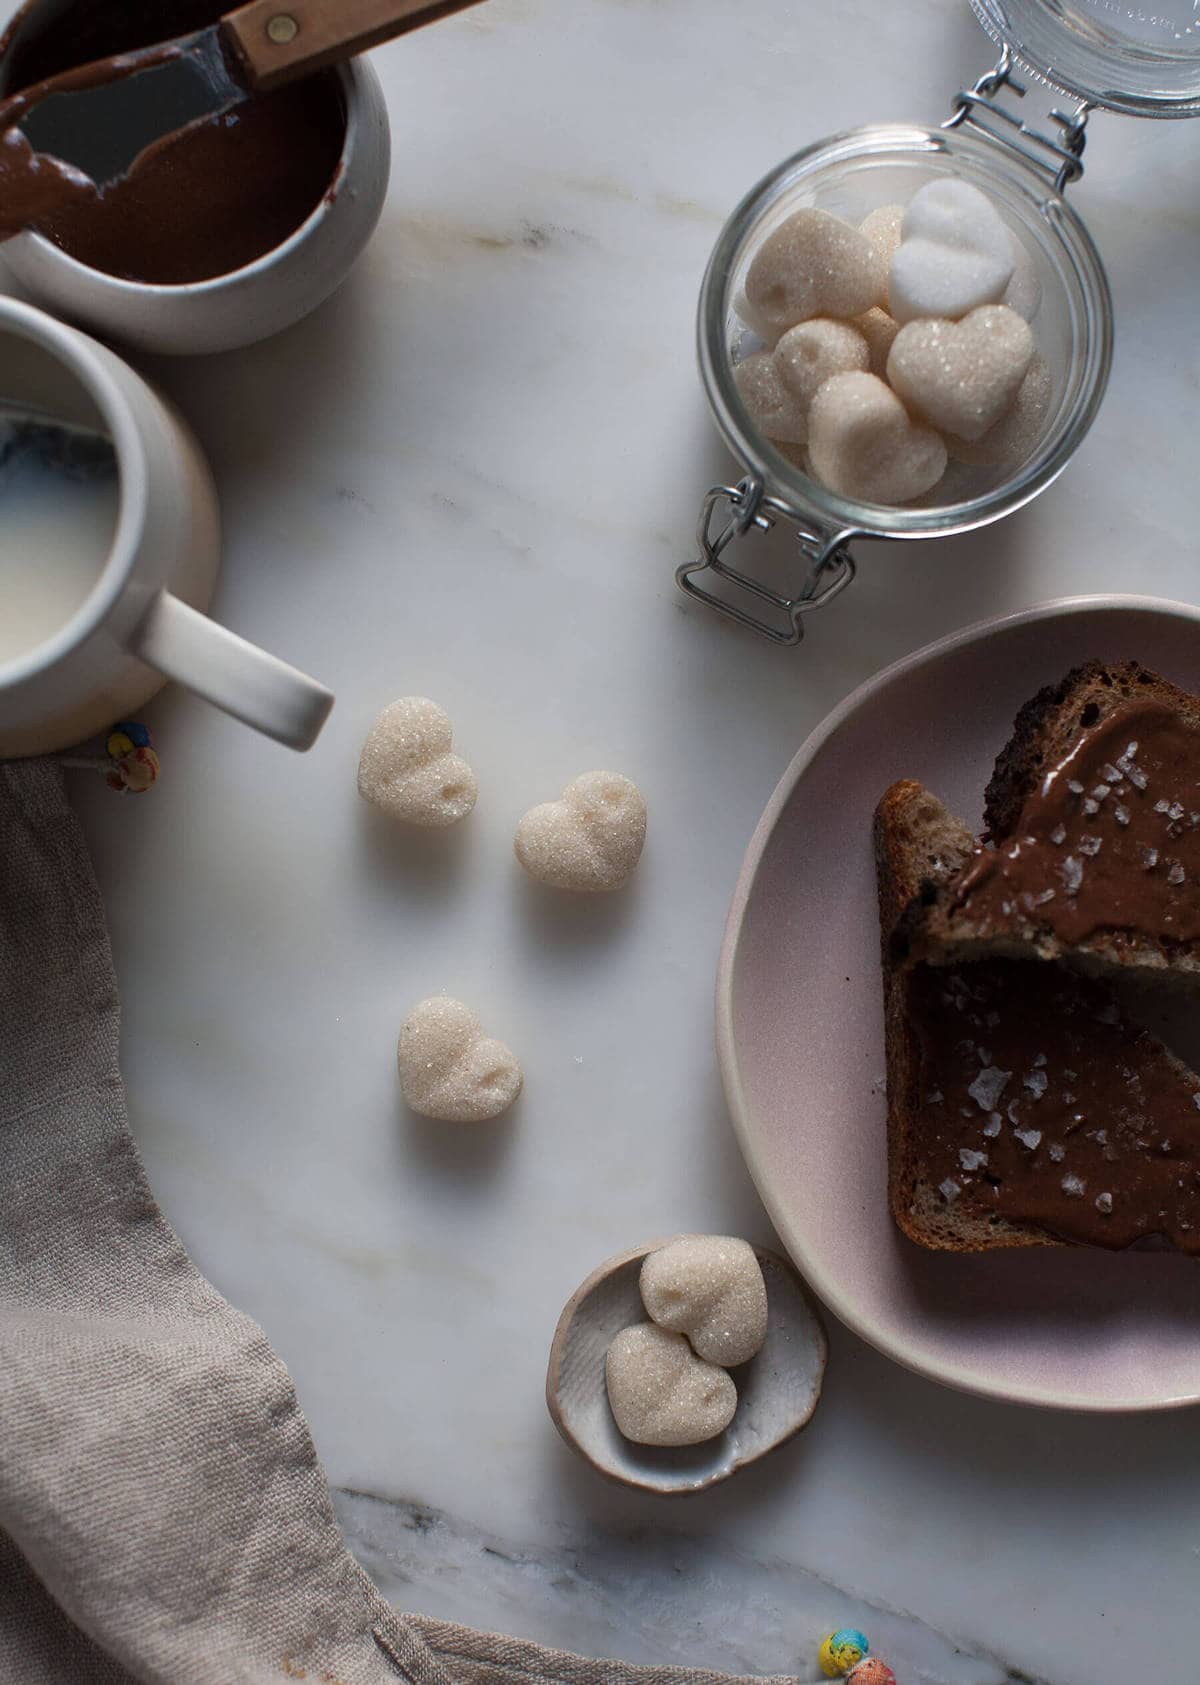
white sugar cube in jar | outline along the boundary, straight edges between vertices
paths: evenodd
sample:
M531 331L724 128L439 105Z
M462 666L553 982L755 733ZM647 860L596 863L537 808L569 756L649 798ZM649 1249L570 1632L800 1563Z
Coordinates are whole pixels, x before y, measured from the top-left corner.
M1166 0L1160 21L1179 13L1174 41L1131 20L1103 37L1035 0L971 0L977 16L1003 50L995 69L952 102L953 117L943 128L874 124L809 145L758 183L730 216L713 251L701 290L697 339L701 377L715 423L740 466L741 478L709 491L700 516L700 555L676 573L682 589L779 643L800 643L807 614L838 594L854 578L856 538L913 539L970 532L1014 512L1058 478L1089 431L1105 391L1112 353L1112 303L1103 263L1068 194L1081 171L1085 121L1095 106L1133 115L1200 115L1200 45L1187 0ZM778 524L796 528L799 553L781 585L777 558L756 578L752 548L759 534ZM1059 96L1049 116L1021 109L1027 66ZM815 329L796 336L818 377L811 393L787 340L805 320ZM961 229L964 248L951 250L943 267L929 261L948 227L953 245Z

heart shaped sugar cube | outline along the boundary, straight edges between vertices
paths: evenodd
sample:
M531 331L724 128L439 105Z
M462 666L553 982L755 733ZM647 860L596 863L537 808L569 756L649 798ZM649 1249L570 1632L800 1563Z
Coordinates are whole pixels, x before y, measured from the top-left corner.
M887 359L892 345L899 330L899 325L884 309L876 307L853 320L850 324L863 338L868 347L868 371L884 379L886 373Z
M947 451L937 432L911 419L895 393L879 377L861 371L832 376L819 390L809 411L809 465L813 476L830 489L849 498L883 504L904 503L922 495L937 483L946 467Z
M1007 227L987 196L968 183L949 177L928 182L913 196L904 215L900 244L892 256L888 284L888 312L901 324L925 318L959 319L979 306L1000 300L1015 270L1014 243Z
M891 260L900 243L905 206L896 204L886 204L871 211L859 225L859 230L867 239L871 248L875 291L877 305L886 305L888 293L888 282Z
M910 409L938 428L967 440L979 440L1012 406L1034 354L1034 338L1027 322L1003 305L987 305L973 311L960 322L940 321L911 322L900 329L888 358L888 377L895 392Z
M468 816L477 799L477 779L467 762L452 752L452 727L448 716L436 703L422 697L404 697L387 706L374 721L362 750L358 770L358 794L390 816L408 824L429 828L448 826Z
M754 424L768 438L776 441L803 444L807 436L806 407L784 386L773 353L761 350L745 358L734 367L734 379L738 390Z
M866 340L852 325L827 318L814 318L789 330L780 338L774 354L775 364L784 389L794 397L805 416L818 389L832 374L868 368L869 354Z
M661 1328L686 1335L697 1355L712 1363L730 1367L746 1362L760 1350L767 1333L767 1296L763 1274L753 1248L743 1240L726 1236L682 1235L645 1259L640 1276L641 1297L650 1316Z
M506 1045L484 1034L478 1016L461 1002L444 995L422 1001L409 1015L401 1030L396 1054L403 1098L413 1111L433 1119L464 1123L489 1121L507 1110L519 1095L523 1081L521 1067Z
M853 317L879 303L877 268L870 240L852 225L821 209L805 208L794 213L762 243L751 262L745 279L744 298L749 324L770 344L796 323L818 316Z
M606 770L582 774L567 785L560 800L541 804L525 814L518 826L513 845L518 861L531 876L552 887L583 892L607 892L623 887L636 868L644 845L647 819L645 803L636 785L622 775Z
M658 1446L680 1446L700 1443L720 1435L731 1422L737 1408L737 1391L727 1371L697 1357L684 1337L650 1323L626 1328L616 1335L608 1349L605 1370L609 1403L619 1431L634 1443Z
M1040 440L1052 399L1052 379L1048 365L1040 355L1035 354L1014 401L1005 415L977 440L972 441L946 434L947 449L952 458L963 463L982 466L1014 466L1027 460Z

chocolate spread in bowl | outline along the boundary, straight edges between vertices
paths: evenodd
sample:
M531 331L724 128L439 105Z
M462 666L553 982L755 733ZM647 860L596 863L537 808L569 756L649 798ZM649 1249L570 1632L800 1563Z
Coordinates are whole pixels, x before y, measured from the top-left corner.
M128 176L97 195L81 192L77 202L35 221L37 230L84 264L127 280L173 285L209 279L245 266L280 245L317 208L332 186L345 142L346 114L337 74L326 70L272 93L256 96L234 110L196 123L145 150ZM29 86L70 67L112 55L123 55L212 23L229 8L219 0L167 0L166 5L133 0L97 6L93 0L72 0L54 9L54 26L31 33L37 10L19 13L4 64L4 84L9 91Z
M1015 915L1043 926L1070 945L1108 931L1118 943L1123 932L1151 938L1168 945L1200 940L1200 735L1167 706L1150 701L1121 705L1079 736L1065 760L1046 775L1025 804L1011 836L992 849L981 850L960 881L954 907L977 925L981 936L1003 933Z
M1038 1225L1063 1240L1120 1250L1148 1236L1164 1236L1183 1252L1200 1253L1200 1078L1169 1057L1155 1038L1126 1018L1105 987L1046 962L997 959L948 968L916 966L909 981L906 1011L918 1048L919 1173L948 1205L972 1215Z
M0 238L7 238L34 224L43 216L76 204L93 202L96 197L96 186L80 171L58 159L36 155L18 128L3 126L5 107L0 104Z

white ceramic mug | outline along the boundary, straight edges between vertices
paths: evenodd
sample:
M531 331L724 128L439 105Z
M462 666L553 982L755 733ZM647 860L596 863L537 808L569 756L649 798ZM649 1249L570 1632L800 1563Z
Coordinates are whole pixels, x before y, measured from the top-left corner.
M170 677L245 722L290 747L305 750L314 742L334 701L329 690L205 617L219 562L219 525L215 487L199 447L175 410L110 350L27 304L0 296L0 400L106 433L115 448L118 477L117 524L107 557L98 558L95 582L85 600L50 637L0 664L0 758L68 748L136 712Z
M212 279L177 285L160 285L121 279L85 265L39 234L27 232L0 245L0 258L33 299L65 318L143 351L179 354L214 352L243 347L294 324L321 304L343 280L369 240L383 208L390 172L390 132L383 89L371 65L361 57L336 67L346 111L346 130L341 157L328 193L285 241L248 265ZM55 27L56 0L26 0L0 40L0 95L6 92L7 57L25 34Z

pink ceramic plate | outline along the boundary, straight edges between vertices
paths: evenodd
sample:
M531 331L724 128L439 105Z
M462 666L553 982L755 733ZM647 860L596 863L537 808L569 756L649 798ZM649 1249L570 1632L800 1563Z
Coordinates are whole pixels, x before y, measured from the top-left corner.
M1063 601L966 630L890 667L846 700L805 744L780 783L751 841L730 913L718 978L718 1050L728 1099L746 1160L779 1234L809 1283L845 1324L892 1358L945 1384L1004 1400L1093 1411L1160 1409L1200 1402L1200 1263L1177 1255L1038 1248L972 1256L928 1253L906 1241L891 1223L886 1200L884 1059L871 815L880 793L899 776L917 777L973 825L981 824L982 791L1020 703L1086 657L1136 658L1191 689L1200 682L1200 609L1129 595Z

